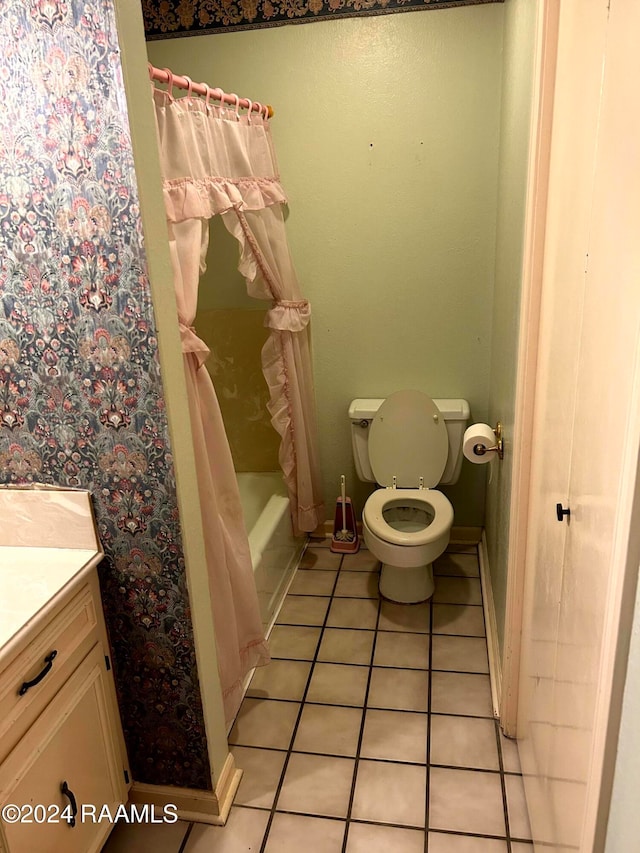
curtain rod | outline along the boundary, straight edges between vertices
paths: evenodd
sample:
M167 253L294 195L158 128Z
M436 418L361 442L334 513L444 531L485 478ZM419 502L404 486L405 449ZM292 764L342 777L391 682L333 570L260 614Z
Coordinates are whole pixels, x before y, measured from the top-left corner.
M205 83L195 83L187 76L177 76L168 68L160 69L148 63L150 81L156 81L167 84L169 88L169 94L174 86L178 88L188 90L188 95L195 94L205 96L207 101L211 98L234 105L237 111L242 108L264 114L264 118L272 118L274 111L271 105L262 105L261 103L240 97L234 93L226 93L219 88L211 88Z

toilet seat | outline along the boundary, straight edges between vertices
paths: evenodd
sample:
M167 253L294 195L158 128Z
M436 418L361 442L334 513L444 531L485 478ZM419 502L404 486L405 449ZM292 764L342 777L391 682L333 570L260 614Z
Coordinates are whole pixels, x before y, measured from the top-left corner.
M381 404L372 421L369 433L368 448L371 467L376 482L380 485L390 487L394 485L402 489L418 488L420 480L427 489L434 487L439 483L445 468L448 456L448 435L443 417L432 399L422 392L411 390L403 390L392 394Z
M452 505L444 494L434 489L379 489L372 494L365 503L363 514L363 520L375 536L390 544L406 546L417 546L429 544L448 532L452 526L454 515ZM420 531L410 532L394 528L384 519L384 511L393 507L407 506L424 503L425 512L430 508L434 516L431 522Z

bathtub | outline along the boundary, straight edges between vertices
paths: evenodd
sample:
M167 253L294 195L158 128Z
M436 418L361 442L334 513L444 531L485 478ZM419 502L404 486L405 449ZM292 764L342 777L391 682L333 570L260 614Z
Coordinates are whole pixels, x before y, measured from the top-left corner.
M304 546L307 537L294 537L292 529L287 492L280 472L240 472L237 477L245 522L247 530L262 619L266 632L270 630Z

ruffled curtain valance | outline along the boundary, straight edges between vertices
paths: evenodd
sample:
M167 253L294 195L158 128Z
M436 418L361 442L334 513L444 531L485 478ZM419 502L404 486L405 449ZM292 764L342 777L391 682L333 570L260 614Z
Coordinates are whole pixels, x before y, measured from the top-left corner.
M275 204L286 203L286 198L278 181L270 179L246 179L234 181L209 177L201 179L177 179L173 181L165 181L163 187L165 208L169 222L177 222L193 218L209 219L235 208L249 210L257 210Z
M236 116L234 110L211 106L196 98L171 99L166 92L154 91L158 132L163 153L163 189L167 218L171 223L193 218L209 219L233 209L258 210L276 204L286 203L286 196L280 182L269 126L260 116Z

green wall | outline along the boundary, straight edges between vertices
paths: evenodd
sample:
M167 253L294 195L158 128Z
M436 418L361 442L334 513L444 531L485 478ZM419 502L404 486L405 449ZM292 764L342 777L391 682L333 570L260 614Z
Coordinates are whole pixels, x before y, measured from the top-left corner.
M485 524L488 554L500 646L503 646L507 574L509 512L512 476L511 439L513 435L524 230L526 191L533 70L534 36L538 3L531 0L506 0L504 23L504 60L502 110L501 115L495 279L492 328L491 367L489 394L489 421L493 426L499 419L504 426L506 446L504 461L494 464L494 474L487 486L487 499Z
M435 397L463 397L469 400L474 420L487 419L495 251L504 5L490 5L397 14L148 43L149 58L154 64L271 104L276 108L272 126L284 185L289 195L288 235L302 287L312 305L312 335L322 463L329 513L333 511L340 473L347 473L349 490L360 508L371 487L355 481L346 408L353 397L384 396L399 388L419 388ZM448 490L459 525L481 525L484 519L485 467L464 464L461 482Z

